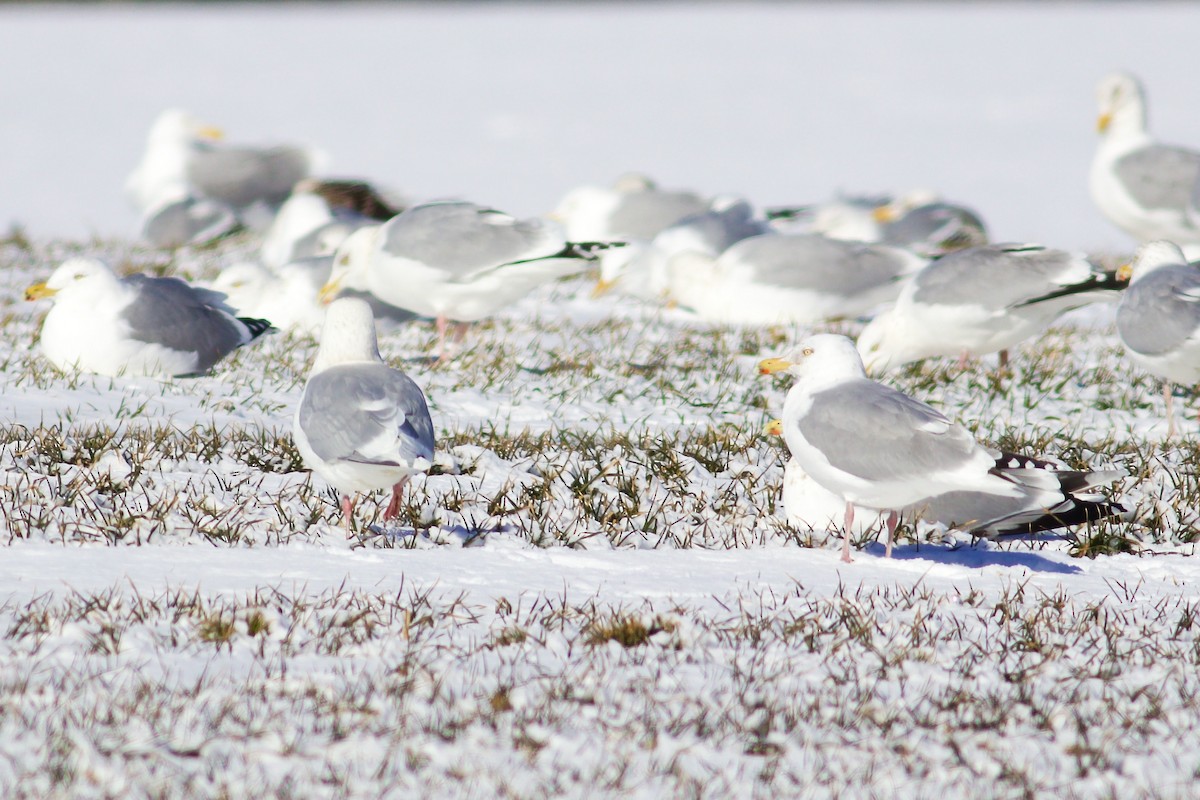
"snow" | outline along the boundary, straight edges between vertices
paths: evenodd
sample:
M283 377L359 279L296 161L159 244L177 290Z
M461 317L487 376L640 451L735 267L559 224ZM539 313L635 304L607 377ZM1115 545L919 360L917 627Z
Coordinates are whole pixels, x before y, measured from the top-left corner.
M136 219L119 194L153 117L167 105L186 106L241 140L299 139L327 149L337 173L372 177L415 197L457 195L523 215L546 212L571 187L642 169L667 186L742 193L762 206L926 185L978 208L998 237L1101 252L1127 252L1131 245L1087 200L1095 80L1114 67L1134 69L1149 86L1153 129L1166 141L1200 143L1200 114L1179 61L1200 33L1200 9L1186 4L709 4L672 5L3 6L0 24L0 100L1 224L22 224L27 234L0 240L0 796L410 796L969 796L987 784L997 796L1186 796L1197 772L1198 520L1194 399L1179 414L1187 438L1168 442L1157 385L1123 358L1108 309L1086 308L1013 354L1014 375L997 381L992 359L966 369L938 362L897 375L896 384L965 422L985 441L1131 474L1115 488L1131 514L1071 540L988 543L924 528L903 538L892 561L871 541L841 565L838 535L792 529L778 504L786 452L761 426L780 411L788 382L757 377L757 359L782 352L805 331L722 328L616 296L592 299L585 279L553 284L475 328L450 364L432 364L433 326L422 321L381 334L381 351L426 390L439 444L433 474L413 479L399 530L375 531L382 494L360 499L360 529L347 538L331 492L297 465L289 427L316 345L310 338L278 333L241 350L206 377L184 380L57 375L32 346L46 306L23 303L21 291L71 254L99 255L124 266L210 278L254 245L244 241L167 257L127 242Z

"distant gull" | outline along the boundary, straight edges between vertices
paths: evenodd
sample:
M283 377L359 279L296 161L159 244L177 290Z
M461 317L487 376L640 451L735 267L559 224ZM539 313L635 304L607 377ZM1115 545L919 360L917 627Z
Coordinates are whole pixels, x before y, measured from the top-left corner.
M882 233L880 218L881 210L894 202L892 195L841 195L829 201L804 205L768 207L764 214L781 233L816 233L832 238L850 241L875 242L880 240Z
M1197 193L1200 176L1200 151L1156 143L1147 131L1144 89L1139 80L1129 73L1113 73L1102 79L1095 90L1099 111L1098 127L1100 140L1092 163L1090 181L1093 201L1105 216L1140 242L1167 239L1182 244L1200 243L1200 222L1197 218Z
M1200 266L1190 263L1176 244L1165 240L1143 244L1129 266L1130 284L1123 294L1117 309L1117 329L1126 351L1132 361L1162 381L1168 421L1168 438L1175 434L1171 383L1192 387L1200 380Z
M673 256L688 251L716 257L737 242L747 238L773 232L766 220L756 217L753 207L745 199L729 196L715 198L707 210L687 216L660 231L648 244L607 251L601 259L601 279L596 288L597 295L615 287L624 293L650 300L662 300L668 294L669 284L667 265Z
M877 216L883 220L879 241L894 246L903 247L929 258L937 258L956 251L987 244L988 237L984 223L977 213L962 205L941 201L936 201L918 205L906 209L894 207L890 204L881 208Z
M75 369L106 375L184 376L204 373L232 351L272 329L266 320L236 317L222 306L219 295L190 285L178 278L135 275L119 278L105 262L91 258L71 258L58 267L46 282L27 287L26 300L51 299L55 302L45 319L40 338L41 349L51 363L64 372Z
M668 264L670 297L708 321L736 324L810 324L817 321L857 316L896 298L908 276L927 264L926 260L904 250L881 245L844 241L817 235L795 234L769 234L742 239L716 257L696 252L678 253Z
M223 203L205 198L182 189L178 194L165 193L158 204L148 207L143 215L140 234L142 239L153 246L165 249L174 249L188 245L210 243L240 230L242 226L232 208Z
M888 541L885 554L890 557L900 512L911 511L921 516L942 497L959 504L962 498L971 497L971 507L984 502L1004 508L1010 519L1015 511L1036 517L1060 507L1064 501L1061 482L1051 470L1030 468L1014 456L1013 467L998 467L999 453L984 448L962 427L931 407L896 390L868 379L853 342L843 336L822 333L803 340L789 357L765 359L759 366L763 375L784 371L798 378L784 401L783 434L793 458L816 482L845 501L844 528L852 531L855 505L887 512ZM1115 479L1121 472L1092 472L1094 483ZM850 561L850 536L844 535L843 560ZM957 520L977 531L982 523Z
M380 218L358 210L362 208L377 214L389 214L381 219L391 219L393 207L381 205L382 200L373 200L374 190L366 184L361 184L366 196L343 195L343 187L353 185L346 181L333 182L307 179L300 182L279 209L264 235L260 250L260 260L269 267L276 268L296 259L323 256L332 256L349 235L359 228L381 222Z
M244 223L256 226L263 222L264 213L271 213L288 197L296 183L313 172L321 158L318 152L309 147L286 145L262 147L223 144L219 129L203 123L185 110L171 109L161 113L152 126L142 159L126 181L126 192L138 210L145 213L162 205L165 198L192 198L208 200L229 209Z
M392 486L392 497L382 516L385 521L397 517L405 485L412 475L430 468L435 446L432 423L423 392L408 375L385 364L378 352L372 312L363 300L344 297L329 304L322 341L294 418L294 442L306 465L341 492L342 523L349 529L354 507L353 494Z
M920 506L907 509L903 516L914 522L916 517L983 537L1022 536L1091 522L1125 512L1125 508L1091 489L1125 476L1123 471L1116 470L1083 472L1067 469L1047 460L1001 452L996 455L994 470L999 474L1015 473L1018 481L1023 470L1041 470L1058 482L1058 502L1047 508L1031 507L1027 494L1011 497L974 491L953 492L930 499ZM812 479L794 457L785 466L782 490L783 508L789 523L815 530L828 530L843 527L845 501ZM861 534L885 529L887 516L873 509L855 507L852 533ZM783 420L771 420L766 429L767 434L783 436ZM1054 491L1046 480L1046 491Z
M858 348L869 372L879 372L921 359L942 356L966 358L1005 350L1043 331L1064 312L1098 301L1115 300L1126 282L1092 265L1081 255L1031 244L991 244L955 252L933 261L914 275L900 293L893 307L878 314L859 335Z
M649 241L662 230L687 216L707 211L709 204L708 199L692 191L663 189L647 176L630 172L618 179L612 187L588 186L577 187L564 196L551 217L563 224L568 238L577 241Z
M518 219L499 211L463 201L444 201L416 205L383 224L364 227L354 232L337 251L332 274L322 293L327 299L346 287L366 291L389 304L437 319L441 352L444 356L448 322L467 323L488 317L551 279L579 273L595 259L595 253L608 245L568 242L557 224L539 219Z

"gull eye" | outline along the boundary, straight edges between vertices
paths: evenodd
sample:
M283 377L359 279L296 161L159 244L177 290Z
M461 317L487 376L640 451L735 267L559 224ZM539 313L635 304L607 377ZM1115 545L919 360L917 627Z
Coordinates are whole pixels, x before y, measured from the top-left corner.
M810 347L807 347L802 350L802 356L810 356L814 353L814 349Z

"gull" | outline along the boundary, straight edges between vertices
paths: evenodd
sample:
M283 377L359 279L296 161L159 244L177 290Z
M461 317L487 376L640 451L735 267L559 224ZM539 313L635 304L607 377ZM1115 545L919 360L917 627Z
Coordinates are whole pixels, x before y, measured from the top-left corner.
M883 223L880 234L880 241L893 246L904 247L928 258L937 258L956 251L988 243L986 228L981 218L974 211L961 205L936 200L907 208L890 204L881 208L876 215Z
M406 374L385 364L378 351L373 317L369 305L359 298L340 298L329 304L321 344L294 417L293 429L295 444L306 465L340 492L343 526L350 528L354 506L353 493L392 487L392 497L382 516L385 521L397 517L405 485L413 475L431 468L435 444L432 423L422 389Z
M1196 194L1200 177L1200 151L1154 142L1147 130L1145 96L1141 82L1131 74L1120 72L1108 75L1099 82L1095 93L1099 109L1098 127L1100 140L1091 165L1090 185L1093 201L1106 217L1141 243L1163 239L1182 244L1200 244L1200 227L1196 212Z
M844 336L823 333L803 340L789 357L765 359L759 366L764 375L783 371L798 378L785 399L782 432L793 459L819 484L845 502L842 560L850 562L850 536L857 506L885 512L888 535L885 556L890 557L900 512L946 515L946 511L937 511L938 503L950 504L955 515L986 516L974 508L1000 508L1007 519L1031 515L1034 519L1063 507L1062 485L1053 471L1032 468L1018 457L992 451L978 444L968 431L933 408L901 392L868 379L853 342ZM959 521L974 530L988 530L999 524L996 520ZM1090 473L1092 484L1121 477L1118 471Z
M994 471L1002 474L1022 470L1040 470L1058 483L1057 503L1049 508L1030 507L1025 495L1014 498L972 491L953 492L932 498L906 515L914 520L917 513L924 520L986 538L1026 535L1087 523L1125 512L1124 507L1091 490L1095 487L1126 476L1123 471L1073 471L1047 460L1005 452L996 452ZM783 507L789 522L813 529L834 529L844 515L844 502L841 497L826 489L810 477L794 457L785 466L782 494ZM852 534L884 529L885 519L878 511L855 506ZM776 419L769 422L764 431L770 435L783 436L784 420ZM1054 491L1047 481L1047 490Z
M62 371L78 370L105 375L187 376L203 373L235 349L273 329L266 320L234 316L222 303L220 295L175 278L140 275L118 277L105 262L92 258L71 258L61 264L46 281L26 288L26 300L52 299L55 303L46 316L39 343L47 359Z
M1081 255L1033 244L992 244L958 251L933 261L915 274L900 292L893 307L878 314L861 332L857 346L869 372L879 372L925 358L944 356L978 356L1000 351L1002 364L1007 363L1006 350L1044 330L1064 312L1098 301L1114 300L1125 281L1092 265Z
M926 260L902 249L806 234L768 234L742 239L717 256L694 252L677 253L668 264L670 298L709 321L737 324L808 324L822 320L857 316L897 297L906 278L926 264Z
M440 347L444 348L448 322L467 323L486 318L548 281L577 273L596 259L595 253L610 246L602 243L568 243L558 225L539 219L520 220L497 210L462 201L441 201L417 205L381 224L362 227L346 238L336 253L332 274L322 291L322 298L330 298L343 288L363 290L392 305L437 319Z
M272 213L290 194L294 185L313 171L321 159L321 155L311 148L287 145L263 147L223 144L221 130L200 121L191 114L180 109L170 109L161 113L152 125L142 158L126 182L126 192L137 209L144 213L161 205L165 198L189 197L213 201L232 211L243 223L254 224L264 208Z
M668 292L667 264L676 254L694 252L715 257L737 242L747 238L774 232L765 220L756 219L753 207L745 200L730 196L722 196L714 199L706 211L687 216L663 229L644 247L633 246L607 251L601 259L600 280L594 293L599 295L615 287L628 294L651 300L662 299Z
M276 268L296 259L332 255L349 234L360 227L390 219L402 210L388 200L376 189L364 181L307 178L297 183L288 199L282 204L265 234L260 249L260 260L269 267Z
M575 241L649 241L663 229L687 216L707 211L709 201L695 192L683 190L664 190L648 177L637 173L630 173L620 177L610 188L589 185L575 188L565 195L550 217L563 223L568 238Z
M1175 434L1172 394L1172 383L1190 387L1200 381L1200 266L1188 262L1178 245L1168 241L1156 241L1142 245L1129 265L1130 284L1123 294L1116 315L1118 334L1131 360L1162 381L1168 421L1168 439Z

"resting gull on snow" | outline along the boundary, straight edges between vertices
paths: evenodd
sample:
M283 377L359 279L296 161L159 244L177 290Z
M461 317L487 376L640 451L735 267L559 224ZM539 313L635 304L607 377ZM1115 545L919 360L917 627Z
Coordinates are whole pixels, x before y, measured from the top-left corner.
M306 465L341 492L342 523L349 529L354 505L352 494L392 486L392 497L382 516L385 521L397 517L404 486L412 475L430 468L435 444L432 424L423 392L411 378L383 362L377 348L373 316L367 302L356 298L342 298L330 303L320 346L294 418L294 442Z
M924 358L945 356L965 358L1000 351L1002 363L1007 361L1004 351L1047 328L1060 314L1093 302L1115 299L1126 282L1097 268L1080 255L1030 244L991 244L955 252L929 263L912 277L900 293L893 307L880 313L861 332L857 346L869 372L879 372Z
M644 174L630 173L619 178L612 187L588 186L577 187L565 195L551 217L562 223L569 239L580 241L649 241L662 230L687 216L706 211L709 206L708 200L697 193L685 190L664 190Z
M1121 477L1121 471L1079 473L1065 484L1057 473L1038 466L1041 462L984 448L962 427L931 407L896 390L868 379L853 343L844 336L821 334L804 339L790 357L765 359L759 366L763 375L784 371L798 378L785 400L782 429L790 452L801 469L845 502L843 560L850 561L850 538L856 506L887 512L887 557L891 555L894 533L901 511L924 517L934 514L973 531L991 535L1051 515L1081 515L1084 521L1117 512L1120 507L1100 501L1079 512L1073 492Z
M415 205L383 224L364 227L351 234L336 252L333 271L321 295L328 299L345 287L366 291L389 304L437 319L440 344L443 356L448 321L464 323L480 320L511 304L545 282L579 272L596 258L594 253L610 245L567 242L558 225L537 218L520 220L502 212L464 201L443 201Z
M1140 242L1168 239L1181 244L1200 244L1200 221L1197 217L1197 192L1200 187L1200 151L1154 142L1147 130L1145 99L1142 83L1129 73L1115 73L1102 78L1097 87L1099 144L1092 162L1090 182L1093 201L1105 216Z
M1131 283L1123 294L1117 310L1117 327L1119 335L1131 360L1162 381L1168 420L1168 438L1175 433L1171 383L1192 387L1200 380L1200 266L1189 263L1177 245L1166 240L1143 244L1128 268Z
M138 210L146 214L162 207L164 201L206 200L228 209L243 223L254 225L263 223L263 212L272 213L288 197L296 183L311 174L321 157L317 151L307 147L286 145L262 147L223 144L221 130L203 123L185 110L171 109L161 113L152 126L142 159L126 181L126 192Z
M673 257L668 264L670 296L682 306L689 307L705 320L736 324L807 324L822 320L857 316L896 297L907 277L925 265L928 261L907 251L887 246L838 240L819 235L766 234L741 240L716 257L698 252L684 252Z
M140 275L118 277L106 263L94 258L70 258L58 267L47 281L26 288L26 300L50 298L55 302L45 319L40 341L45 356L60 370L76 369L106 375L184 376L204 373L228 354L273 328L266 320L236 317L223 307L219 294L195 287L177 278Z

